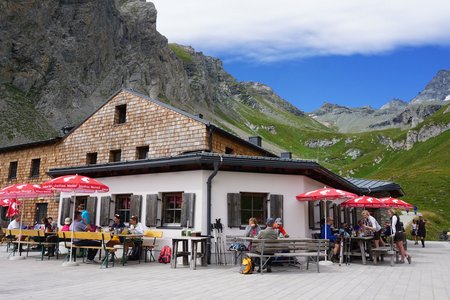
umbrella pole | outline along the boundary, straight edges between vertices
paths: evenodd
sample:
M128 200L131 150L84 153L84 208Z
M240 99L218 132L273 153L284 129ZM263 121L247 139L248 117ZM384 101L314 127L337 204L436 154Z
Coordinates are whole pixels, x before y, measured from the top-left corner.
M74 190L73 195L73 203L74 203L72 216L72 220L71 239L71 244L69 256L69 260L64 262L63 262L62 266L76 266L80 265L76 262L74 261L72 261L73 253L73 245L74 227L74 219L76 207L76 194Z
M327 239L327 214L328 216L327 209L328 211L326 200L325 202L325 211L324 218L325 216L324 229L324 238ZM333 263L330 261L328 261L328 249L325 249L325 261L320 261L319 264L324 265L330 265Z
M22 256L21 253L21 247L22 231L23 213L24 207L22 207L21 212L21 216L19 226L19 235L18 248L19 256L12 256L11 255L10 260L18 260L25 259L25 256Z

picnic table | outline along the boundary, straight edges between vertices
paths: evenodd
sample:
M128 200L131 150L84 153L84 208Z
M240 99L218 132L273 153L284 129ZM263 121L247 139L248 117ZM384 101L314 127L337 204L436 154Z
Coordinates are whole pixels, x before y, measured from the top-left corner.
M351 236L349 237L342 237L343 241L341 245L341 249L340 262L346 257L348 262L350 260L350 256L356 256L362 258L362 262L365 266L367 263L367 257L372 257L372 248L371 243L373 239L373 236L357 236L353 237ZM351 248L355 241L359 247L356 250Z

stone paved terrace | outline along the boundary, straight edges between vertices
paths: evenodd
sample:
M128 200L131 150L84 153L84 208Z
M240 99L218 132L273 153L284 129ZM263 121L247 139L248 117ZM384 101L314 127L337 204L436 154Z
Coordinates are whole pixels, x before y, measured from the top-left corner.
M400 264L390 267L388 261L376 266L370 263L365 266L356 261L349 265L322 267L321 273L317 273L314 264L309 270L274 266L272 274L264 274L240 275L238 266L220 266L212 265L191 270L184 267L173 269L169 266L153 262L139 264L132 262L124 267L116 264L114 268L100 269L98 265L82 264L77 267L61 267L62 260L40 261L37 256L29 257L25 260L8 261L4 246L0 247L0 274L1 278L0 291L1 299L153 299L241 299L245 297L249 299L390 299L450 299L450 242L428 242L426 249L409 244L409 251L413 258L413 264Z

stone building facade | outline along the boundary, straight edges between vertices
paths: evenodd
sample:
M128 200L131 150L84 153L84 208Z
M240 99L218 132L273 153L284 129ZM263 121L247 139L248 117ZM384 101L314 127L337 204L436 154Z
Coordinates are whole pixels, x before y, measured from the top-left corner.
M197 116L192 115L146 96L127 89L122 89L107 99L103 105L83 122L61 138L21 145L0 148L0 188L17 183L43 183L51 178L47 173L50 169L68 167L123 162L162 157L171 157L187 153L206 151L210 152L257 156L276 156L258 146L235 136L219 128ZM31 226L42 216L50 216L57 217L59 203L57 195L53 197L24 200L24 223ZM2 208L1 215L2 226L6 225L5 214L6 210Z

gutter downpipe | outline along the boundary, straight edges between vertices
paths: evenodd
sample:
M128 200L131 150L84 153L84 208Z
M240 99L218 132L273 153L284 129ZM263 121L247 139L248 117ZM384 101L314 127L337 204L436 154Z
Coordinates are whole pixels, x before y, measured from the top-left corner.
M220 162L218 161L214 161L213 166L214 164L214 170L210 175L207 180L207 236L210 237L211 235L211 205L212 201L211 197L212 189L212 181L215 176L216 176L223 161L223 157L220 155ZM207 263L211 265L211 239L208 239L207 248Z

